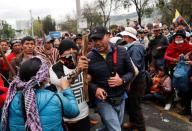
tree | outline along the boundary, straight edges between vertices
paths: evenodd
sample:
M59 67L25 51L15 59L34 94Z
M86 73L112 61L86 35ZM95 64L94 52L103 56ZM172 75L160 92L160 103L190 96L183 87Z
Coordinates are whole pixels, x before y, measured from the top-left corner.
M179 11L181 14L185 19L189 19L192 7L192 2L189 0L171 0L171 2L170 2L172 10L174 13L175 15L175 9L179 10Z
M106 27L107 24L110 19L111 14L112 10L116 10L120 7L120 3L119 5L120 1L118 0L98 0L95 2L97 2L96 4L100 11L101 11L101 15L103 18L103 25Z
M54 19L51 18L51 15L49 15L45 17L42 22L43 26L43 31L44 31L46 35L48 35L50 31L55 31L56 30L55 27L56 24Z
M10 26L12 25L10 25L5 21L1 21L1 27L2 25L0 32L0 38L3 39L13 38L15 34L15 30Z
M175 16L175 10L177 9L180 13L185 19L187 21L190 17L191 12L192 2L188 0L157 0L156 2L156 6L159 10L161 14L162 17L161 18L162 22L167 24L171 24L173 19Z
M77 20L76 19L71 17L72 16L67 15L69 16L66 16L66 21L59 24L60 29L66 31L74 33L77 33Z
M118 27L118 25L110 25L110 28L108 29L112 30L116 30Z
M41 21L38 19L39 20L35 20L34 19L33 24L34 35L39 37L43 37L44 34L42 30L43 29L43 25ZM29 34L31 34L31 28L29 31Z
M159 11L161 15L161 21L166 24L170 24L172 22L173 14L171 13L173 13L170 8L169 5L168 1L166 0L159 0L156 2L156 6Z
M144 10L144 15L148 18L150 18L152 13L153 13L154 9L153 7L149 7Z
M85 19L86 17L88 24L88 28L91 29L93 28L91 27L94 27L98 25L101 25L103 21L102 22L102 17L101 16L98 12L97 10L98 10L96 6L95 7L92 5L86 4L84 7L82 14Z
M144 14L146 9L148 8L148 4L149 0L124 0L123 4L125 8L130 7L132 5L134 5L135 6L138 17L138 22L141 26L141 20Z

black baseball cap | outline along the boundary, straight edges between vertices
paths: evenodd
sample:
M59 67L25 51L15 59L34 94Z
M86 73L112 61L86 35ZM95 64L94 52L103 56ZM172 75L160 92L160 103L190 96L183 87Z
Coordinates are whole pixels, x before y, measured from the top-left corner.
M102 39L107 32L108 32L106 28L102 26L98 26L94 27L91 31L90 36L90 38L94 40L95 39Z

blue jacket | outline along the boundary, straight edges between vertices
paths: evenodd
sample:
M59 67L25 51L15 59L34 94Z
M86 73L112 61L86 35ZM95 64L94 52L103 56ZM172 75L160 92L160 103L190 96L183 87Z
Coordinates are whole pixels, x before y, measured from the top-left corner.
M128 44L124 46L127 50L134 63L137 67L140 73L140 74L144 74L145 70L145 58L146 52L144 46L138 41L134 41L133 43L129 44Z
M125 48L121 47L118 47L117 50L117 62L116 71L119 75L124 81L124 85L121 86L116 88L110 88L107 81L111 74L111 70L113 67L112 61L113 57L113 48L111 47L107 54L106 59L103 58L99 52L95 49L94 49L88 54L88 58L90 59L88 70L88 72L92 77L92 79L89 86L94 91L92 92L96 93L96 89L99 87L105 90L106 91L108 96L114 97L118 96L123 95L127 86L127 85L132 79L134 75L134 69L130 60L129 54L128 53Z
M55 94L55 93L45 89L40 89L36 90L36 100L39 112L41 124L43 131L62 131L64 130L61 123L62 123L62 110L61 103L59 99ZM22 96L21 92L17 92L17 93L14 98L9 107L9 117L8 121L10 130L13 131L25 131L24 124L24 119L22 109L22 104L21 100ZM58 93L63 102L64 116L68 118L72 118L77 116L79 113L79 109L75 98L71 89L67 89L62 92L63 93Z

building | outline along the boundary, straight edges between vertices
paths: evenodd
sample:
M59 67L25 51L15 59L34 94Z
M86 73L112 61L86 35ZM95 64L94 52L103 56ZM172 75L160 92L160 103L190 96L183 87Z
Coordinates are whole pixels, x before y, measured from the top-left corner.
M16 21L16 30L26 30L30 29L31 25L30 27L30 21L24 20L18 20L20 21Z

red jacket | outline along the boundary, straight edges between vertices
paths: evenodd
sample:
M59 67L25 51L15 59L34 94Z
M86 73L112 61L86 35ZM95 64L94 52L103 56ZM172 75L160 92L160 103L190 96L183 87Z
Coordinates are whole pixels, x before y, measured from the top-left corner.
M16 54L12 52L6 57L9 63L11 64L11 62L15 57L16 59ZM5 61L3 61L2 66L2 70L5 71L9 71L9 68Z
M190 45L189 44L189 43L185 41L183 44L177 44L173 41L174 42L170 43L165 53L164 58L164 59L169 61L170 64L175 64L174 59L175 59L179 60L179 56L180 54L184 54L184 55L191 51L192 51L192 46Z
M5 102L8 90L8 88L4 87L4 83L0 75L0 108L2 108L4 103Z

